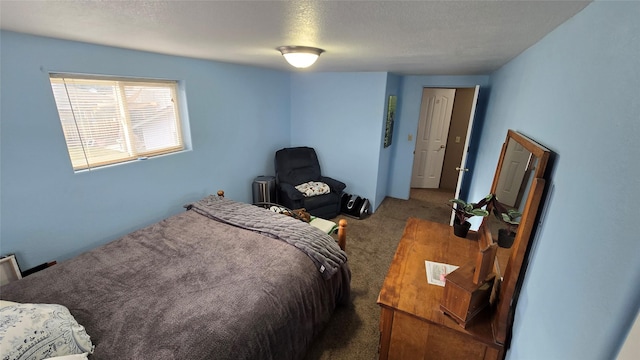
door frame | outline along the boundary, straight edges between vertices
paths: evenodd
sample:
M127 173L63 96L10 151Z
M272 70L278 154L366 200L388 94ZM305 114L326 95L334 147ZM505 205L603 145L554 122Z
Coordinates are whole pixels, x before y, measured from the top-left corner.
M459 198L466 173L470 171L466 166L468 158L468 151L470 144L474 121L477 109L480 87L480 85L476 85L474 86L457 86L447 87L425 86L422 88L442 88L459 90L460 89L474 89L474 93L471 106L467 128L462 156L460 162L458 177L454 194L454 198ZM418 118L418 124L416 127L415 133L417 134L420 120ZM450 224L453 224L454 215L453 210ZM413 179L413 165L412 170L410 179ZM409 183L409 192L412 186ZM414 145L414 154L415 152L415 143ZM414 159L412 157L412 165Z
M475 118L476 111L477 107L480 85L475 85L474 90L474 94L472 102L467 130L462 157L460 163L461 164L458 169L459 173L456 188L454 195L454 198L459 198L461 190L465 175L469 170L466 166L468 158L468 153L473 125ZM455 214L452 209L450 221L450 225L453 225Z

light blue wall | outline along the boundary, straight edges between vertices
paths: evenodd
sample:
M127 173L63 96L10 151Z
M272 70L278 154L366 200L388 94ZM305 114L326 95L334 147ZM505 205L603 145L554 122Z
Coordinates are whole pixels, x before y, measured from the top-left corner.
M143 226L184 210L182 205L223 188L229 197L241 201L251 201L251 184L254 176L273 172L273 155L276 150L290 144L290 73L140 52L25 35L2 31L1 35L0 72L1 81L0 178L0 253L16 252L23 270L50 260L62 260ZM192 150L176 154L76 174L72 171L48 78L48 71L172 79L183 81L186 94L192 139Z
M480 84L480 93L483 97L488 90L489 76L403 76L401 87L401 99L399 96L399 115L394 133L394 137L390 179L388 187L388 196L403 199L409 198L412 169L416 134L419 121L420 109L423 88L428 87L440 88L473 87ZM482 123L481 109L477 114L476 121ZM407 140L410 134L413 140ZM473 140L477 140L476 136Z
M381 145L379 157L377 185L377 190L375 198L375 203L379 205L387 195L389 190L389 185L391 174L391 162L393 151L393 147L391 146L384 148L384 138L386 130L386 121L388 110L388 104L389 96L393 95L397 96L396 109L394 116L394 128L396 127L397 121L396 119L399 115L399 96L401 80L400 76L392 74L388 74L387 78L386 91L384 102L384 111L382 121L383 125L380 142ZM394 131L392 134L392 145L394 141L398 141Z
M516 315L510 359L612 359L639 308L640 244L635 227L637 205L640 201L640 171L637 165L640 154L640 103L638 97L640 45L639 2L595 2L492 76L454 76L405 76L399 80L397 120L392 148L382 149L385 98L394 79L383 73L289 73L75 43L1 32L0 75L0 253L17 252L25 269L51 259L61 260L182 210L181 205L221 188L233 199L251 201L250 184L255 175L273 173L273 152L288 145L307 145L317 147L324 172L348 183L347 190L379 201L386 156L390 156L388 186L389 196L408 199L414 143L406 138L417 130L422 87L471 87L478 84L491 91L469 198L484 196L489 189L501 144L508 128L516 129L546 145L558 154L552 179L554 190L547 204L547 216L538 231ZM46 71L74 72L175 79L184 81L193 146L192 151L79 174L72 173Z
M472 191L476 198L489 189L500 147L509 128L519 131L548 147L557 154L552 178L553 190L547 204L547 213L535 239L523 288L516 310L512 348L507 359L613 359L640 306L640 243L637 226L640 197L640 101L638 95L640 84L640 2L596 1L491 76L492 90L483 131Z
M293 146L307 146L314 147L318 154L323 174L347 183L346 192L359 195L370 199L374 210L379 205L377 197L379 159L382 146L382 138L387 77L387 73L375 72L364 72L360 73L297 73L292 75L291 98L291 137Z

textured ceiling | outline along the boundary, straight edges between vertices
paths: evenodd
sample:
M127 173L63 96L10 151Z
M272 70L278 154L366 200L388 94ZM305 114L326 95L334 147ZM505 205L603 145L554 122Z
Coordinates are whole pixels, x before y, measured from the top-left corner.
M0 5L0 28L24 33L153 52L258 66L282 70L298 71L289 66L274 48L284 45L299 45L320 47L325 50L316 64L304 71L386 71L400 74L431 75L486 74L496 69L535 43L545 35L588 5L590 1L490 1L486 0L448 1L238 1L11 1L1 0Z

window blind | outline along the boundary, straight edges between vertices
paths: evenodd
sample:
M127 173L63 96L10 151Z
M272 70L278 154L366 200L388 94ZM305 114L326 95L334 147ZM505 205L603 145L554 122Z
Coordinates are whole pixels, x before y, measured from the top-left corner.
M74 170L81 170L179 151L184 149L179 116L177 97L177 81L154 81L110 78L111 79L74 77L60 74L50 74L50 80L70 158Z

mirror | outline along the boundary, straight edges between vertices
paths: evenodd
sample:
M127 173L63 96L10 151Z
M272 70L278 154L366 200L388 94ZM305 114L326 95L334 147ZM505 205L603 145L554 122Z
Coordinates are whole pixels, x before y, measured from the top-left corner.
M512 138L508 141L502 168L499 174L498 180L495 192L496 197L499 198L501 203L511 208L522 210L522 196L526 193L531 182L531 176L537 163L537 158L533 157L531 152L526 149Z
M498 203L489 204L488 209L491 214L483 219L483 226L491 235L493 242L500 244L500 230L516 230L510 247L498 249L494 266L497 278L503 281L496 286L497 297L496 311L493 318L493 329L496 340L500 343L505 343L508 330L512 321L514 301L512 302L520 274L536 219L545 184L545 173L550 151L527 137L513 130L509 130L500 155L490 193L494 194ZM511 224L502 220L501 212L506 214L509 210L516 211L521 214L519 218L519 224Z
M495 195L495 199L501 207L497 208L491 204L488 208L492 214L484 219L485 225L490 231L493 241L499 245L498 256L496 265L498 275L502 276L511 253L511 249L519 228L521 227L527 198L531 192L532 183L535 178L544 178L548 156L548 150L530 139L512 130L509 130L500 157L490 192ZM508 213L512 211L511 222L506 222L501 213Z
M496 172L496 178L491 193L495 195L495 200L501 205L497 208L492 203L489 209L492 213L485 220L485 225L490 231L493 242L498 244L498 268L504 269L509 258L510 250L515 238L524 209L526 197L529 193L534 176L540 160L511 136L507 141L500 170Z

